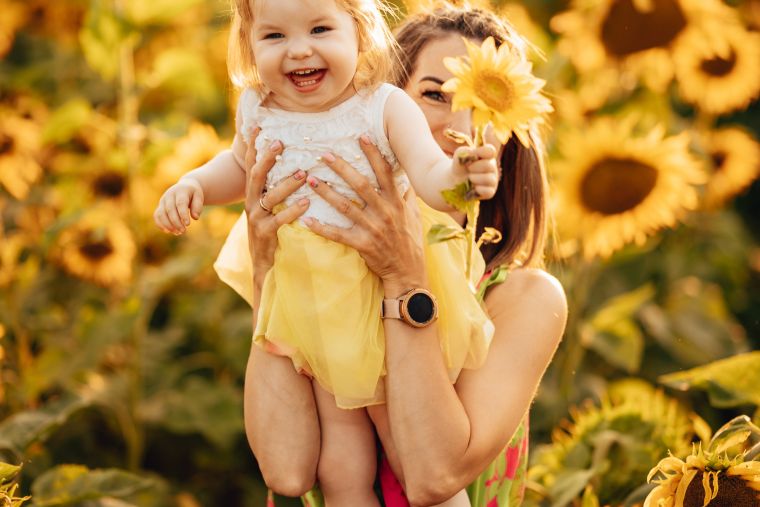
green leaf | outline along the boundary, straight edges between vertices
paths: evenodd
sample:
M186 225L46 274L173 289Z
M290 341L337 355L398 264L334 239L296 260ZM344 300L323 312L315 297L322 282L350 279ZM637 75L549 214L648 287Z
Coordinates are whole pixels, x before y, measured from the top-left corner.
M479 202L474 199L469 198L470 187L471 187L469 180L467 180L451 189L443 190L441 193L445 201L457 210L463 213L471 212L473 207Z
M241 414L242 410L242 393L225 384L191 376L182 386L171 390L163 390L144 402L140 409L140 413L144 421L163 426L172 431L180 434L193 433L200 433L217 446L229 449L244 431Z
M36 479L32 486L32 494L35 507L51 507L66 506L84 501L110 497L121 499L126 499L139 493L160 486L155 480L147 478L118 469L101 469L91 470L84 466L78 465L61 465L50 470Z
M582 499L581 507L599 507L599 502L598 498L595 493L592 486L588 485L585 489Z
M0 462L0 484L8 482L14 478L18 473L22 467L2 462Z
M551 507L566 507L573 499L577 498L588 484L597 471L592 470L565 470L558 475L556 480L550 489L550 495L553 500Z
M631 291L617 296L609 300L606 305L596 312L582 327L582 337L584 345L598 353L609 363L630 373L638 371L640 365L644 347L644 337L638 326L633 320L638 309L654 296L655 289L650 283Z
M707 451L716 454L721 454L725 452L730 448L744 443L753 433L760 437L760 428L753 423L747 415L742 415L736 417L718 429L713 437L710 441Z
M760 350L747 353L740 354L685 371L660 376L659 381L666 385L679 390L699 389L707 391L711 405L720 408L734 407L747 404L760 405Z
M582 329L583 342L586 347L593 350L605 359L609 364L622 369L629 373L633 373L639 370L644 347L644 338L639 328L632 322L628 320L622 320L603 330L595 330L591 327L584 325Z
M186 95L191 96L196 100L208 102L213 100L216 93L216 86L214 82L207 62L196 52L180 48L173 48L164 51L157 56L150 72L139 77L140 84L150 89L160 88L168 90L179 95ZM192 75L192 79L187 78Z
M77 98L69 101L55 111L47 122L43 131L43 139L45 142L62 143L70 140L73 136L87 121L92 113L92 108L86 100L82 98Z
M116 16L111 9L101 5L100 2L94 2L86 16L79 37L82 50L88 65L102 76L105 80L112 80L117 74L119 69L122 44L134 44L139 37L137 33L131 30L124 21Z
M56 429L64 424L75 412L90 405L90 401L82 398L71 398L51 403L41 409L16 413L0 423L0 449L9 449L21 455L28 446L34 442L44 440Z
M126 16L135 24L141 26L152 24L165 23L169 23L186 10L202 2L204 0L130 0L126 5Z
M433 244L459 238L465 238L465 231L460 227L448 226L441 224L433 224L429 230L427 236L427 240L429 244Z

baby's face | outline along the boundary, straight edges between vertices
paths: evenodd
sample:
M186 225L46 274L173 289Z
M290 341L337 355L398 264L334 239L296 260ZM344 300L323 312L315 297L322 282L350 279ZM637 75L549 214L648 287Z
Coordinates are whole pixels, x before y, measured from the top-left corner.
M251 35L255 62L262 82L270 92L267 103L289 111L310 112L324 111L344 101L354 93L352 82L356 71L358 55L358 44L356 24L351 15L336 4L335 0L255 0L253 29Z

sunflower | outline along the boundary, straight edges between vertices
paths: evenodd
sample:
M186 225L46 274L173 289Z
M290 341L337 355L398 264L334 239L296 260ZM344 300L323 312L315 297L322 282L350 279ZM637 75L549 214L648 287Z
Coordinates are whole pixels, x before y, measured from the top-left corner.
M708 505L712 507L757 507L760 503L760 461L743 461L747 453L740 453L730 459L727 452L704 451L700 443L684 461L672 455L661 460L648 474L647 481L658 483L657 487L650 492L645 501L644 507L702 507ZM651 480L659 474L659 479Z
M27 8L23 3L14 1L0 0L0 9L3 14L0 18L0 57L4 57L12 47L15 35L19 28L23 26L26 21L27 13Z
M26 242L21 234L16 234L5 236L0 228L0 287L6 286L14 280L20 252L24 247Z
M14 197L20 200L25 198L30 190L30 186L38 180L42 173L42 169L37 160L38 153L40 148L40 128L34 121L23 117L11 112L0 110L0 184Z
M473 125L478 129L482 129L490 122L501 143L506 143L513 132L525 147L531 146L529 132L531 128L544 122L544 116L553 110L549 100L540 93L545 81L534 77L531 71L532 63L515 56L507 44L502 44L497 51L493 37L489 37L479 46L464 38L468 54L466 60L448 57L444 59L444 64L455 76L442 85L442 91L453 92L452 111L473 109Z
M129 282L132 274L132 263L136 249L132 235L125 223L104 210L93 210L84 215L74 224L63 231L58 239L55 257L65 270L73 275L106 287L123 285Z
M550 27L561 36L557 49L569 58L581 74L590 74L605 68L615 68L627 82L629 73L636 80L640 79L653 90L663 92L674 76L671 51L688 27L706 31L712 26L735 21L737 17L733 9L715 0L573 0L570 10L560 13L551 19Z
M189 128L187 135L176 142L172 153L158 164L155 174L156 182L163 185L162 190L174 183L187 172L207 162L222 150L229 148L229 141L221 141L212 126L198 123L192 123Z
M703 33L689 30L676 46L674 51L676 75L680 94L684 100L711 114L722 114L747 107L760 93L760 34L749 32L740 27L735 26L716 32L712 38L705 38Z
M720 129L710 133L706 138L706 151L712 162L713 171L706 185L704 199L706 207L711 208L718 207L748 187L760 174L760 144L748 133L742 129L733 127Z
M703 182L704 176L697 161L689 153L686 133L665 138L664 129L656 127L644 135L634 135L633 121L607 117L596 120L587 127L572 129L559 139L559 148L562 158L552 164L556 170L555 191L558 199L554 202L561 238L580 242L584 256L590 258L599 255L606 257L629 242L643 244L649 235L664 227L672 226L685 211L696 209L698 200L695 185Z
M571 418L561 423L552 433L552 443L538 448L528 475L550 493L562 496L564 479L581 470L597 470L587 481L593 485L601 505L619 505L628 494L639 486L647 472L668 449L677 449L681 452L688 452L693 432L690 414L675 400L643 381L631 379L610 383L610 389L598 406L590 403L570 411Z
M122 171L110 170L104 170L93 177L90 184L92 193L95 197L108 200L117 200L124 196L127 190L128 182L126 175Z

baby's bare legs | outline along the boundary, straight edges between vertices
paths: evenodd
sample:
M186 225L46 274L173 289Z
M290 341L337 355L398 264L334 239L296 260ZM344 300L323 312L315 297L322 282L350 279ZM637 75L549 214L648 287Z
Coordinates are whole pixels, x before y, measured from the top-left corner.
M404 485L403 471L393 442L388 419L387 406L386 404L367 407L367 411L376 430L391 468L399 482ZM431 507L472 507L465 490L463 489L446 501Z
M380 505L373 489L376 470L376 460L375 439L372 424L365 409L346 410L338 408L333 396L313 381L314 392L321 428L321 447L317 472L319 484L325 499L326 507L354 507L358 506L379 507Z

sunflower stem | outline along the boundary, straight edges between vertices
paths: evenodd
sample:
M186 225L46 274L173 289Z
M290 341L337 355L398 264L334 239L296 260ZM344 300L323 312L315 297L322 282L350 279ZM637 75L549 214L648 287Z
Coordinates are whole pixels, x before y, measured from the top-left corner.
M140 141L137 134L140 130L138 114L139 104L136 85L134 60L135 38L127 37L120 42L119 53L119 140L127 156L128 182L134 181L140 158ZM142 347L147 330L147 318L142 310L134 325L131 336L133 358L129 373L128 404L129 409L127 414L121 414L120 421L127 446L127 466L129 470L135 471L139 470L143 455L145 442L145 435L137 415L143 389L142 382ZM125 0L114 0L114 11L120 17L124 12ZM128 186L127 191L128 201L132 204L131 209L136 209L135 195ZM132 231L139 231L139 224L132 213L130 223ZM137 263L133 263L133 275L137 278Z

